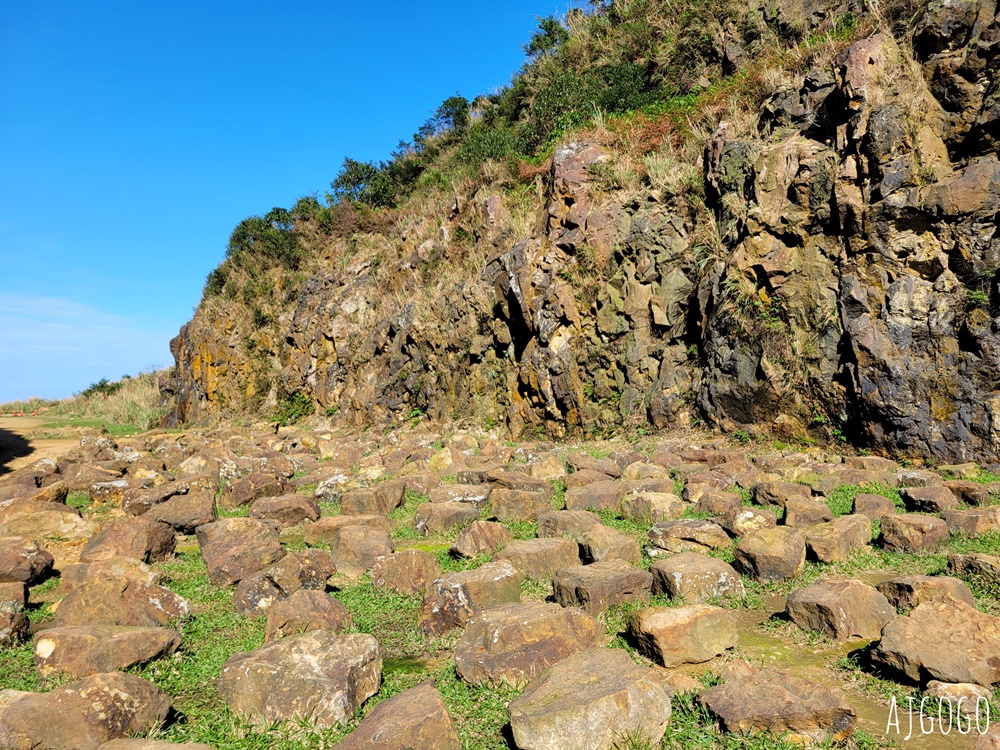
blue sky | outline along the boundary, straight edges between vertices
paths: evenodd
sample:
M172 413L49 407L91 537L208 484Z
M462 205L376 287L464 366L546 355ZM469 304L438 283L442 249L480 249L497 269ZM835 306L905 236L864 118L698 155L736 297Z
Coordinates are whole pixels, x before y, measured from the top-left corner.
M0 345L0 402L30 396L65 397L100 379L172 364L167 342L193 314L207 273L221 261L230 231L240 219L327 189L345 156L368 160L384 159L401 138L408 138L445 98L458 92L470 98L507 82L524 60L520 47L536 27L535 16L565 11L568 0L507 0L503 3L461 2L255 2L65 2L0 2Z

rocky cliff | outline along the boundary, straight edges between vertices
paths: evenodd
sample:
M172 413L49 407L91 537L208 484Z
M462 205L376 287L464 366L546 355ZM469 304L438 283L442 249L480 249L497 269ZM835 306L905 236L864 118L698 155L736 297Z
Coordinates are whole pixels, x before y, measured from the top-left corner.
M175 422L198 421L248 403L271 404L301 393L337 422L374 425L426 415L436 420L462 418L552 436L653 423L657 428L703 420L720 428L847 440L883 452L958 460L1000 460L1000 241L996 226L1000 202L1000 90L1000 17L994 0L933 0L916 8L911 23L815 49L773 79L751 127L719 121L697 160L676 169L696 168L695 200L672 179L625 189L613 176L633 145L592 130L563 141L533 186L512 191L492 190L488 180L456 190L444 211L415 212L379 234L334 238L318 254L311 275L288 295L272 321L262 324L248 308L207 298L172 344L177 373L161 385ZM808 4L764 9L769 24L821 29L846 9ZM736 79L759 65L736 29L719 28L718 53Z

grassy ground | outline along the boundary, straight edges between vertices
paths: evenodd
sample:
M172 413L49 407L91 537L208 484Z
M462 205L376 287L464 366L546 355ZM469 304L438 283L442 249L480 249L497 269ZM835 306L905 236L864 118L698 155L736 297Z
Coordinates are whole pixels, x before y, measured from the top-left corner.
M184 638L180 651L173 657L133 671L160 686L170 697L178 717L156 736L176 742L203 742L221 750L325 748L335 744L380 702L430 678L442 692L465 748L508 748L506 706L516 690L467 686L455 674L453 651L459 636L457 631L440 638L428 638L416 627L421 597L402 596L374 588L367 577L355 582L345 581L329 593L350 610L356 631L374 635L384 654L383 686L347 727L320 730L302 722L258 730L233 714L218 695L214 682L226 660L236 652L255 649L264 643L264 619L248 620L235 612L232 589L212 586L193 538L182 539L175 557L161 566L166 575L165 585L189 601L193 616L181 626ZM804 633L772 613L784 594L826 576L854 576L870 581L911 573L939 574L945 572L948 552L1000 553L1000 532L973 539L953 534L944 549L930 554L893 553L874 547L833 566L808 562L802 575L794 581L769 585L747 582L747 597L717 603L750 616L737 656L760 664L763 655L756 642L782 643L827 660L831 679L849 692L850 699L883 705L894 695L898 701L919 693L913 686L900 685L866 669L863 648L847 653L818 634ZM741 737L719 734L710 716L687 694L674 698L672 722L661 747L766 750L794 747L773 736ZM446 572L476 567L489 559L458 560L447 552L458 530L423 538L412 528L416 509L427 497L409 492L402 507L393 512L395 545L399 548L414 547L433 552ZM30 644L0 651L0 689L48 689L52 685L39 685L34 672ZM650 664L624 636L628 617L639 605L616 605L600 616L612 647L626 649L638 663ZM59 599L59 579L52 579L32 589L30 619L40 623L52 617L51 604ZM851 499L861 491L876 491L898 500L894 489L842 486L828 501L837 514L849 512ZM1000 614L1000 594L996 586L969 580L980 610ZM603 522L645 543L649 526L601 512ZM76 493L68 501L89 516L107 519L108 509L91 507L85 493ZM551 592L549 585L528 581L523 586L523 600L544 600ZM885 746L877 737L858 731L848 746L861 750ZM508 523L516 538L534 538L537 528L533 522ZM711 664L695 671L708 685L717 681ZM675 606L680 603L658 595L649 603L654 606ZM623 738L622 748L644 748L643 743ZM324 504L323 514L339 513L338 504ZM301 543L293 533L288 548L301 548ZM558 501L562 483L553 487L553 497Z

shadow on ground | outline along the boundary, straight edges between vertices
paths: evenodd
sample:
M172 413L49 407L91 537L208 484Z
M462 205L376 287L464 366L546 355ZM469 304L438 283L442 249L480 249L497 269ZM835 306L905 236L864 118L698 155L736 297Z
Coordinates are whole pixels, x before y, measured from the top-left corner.
M9 464L16 459L30 454L32 451L29 441L20 435L0 427L0 476L11 471Z

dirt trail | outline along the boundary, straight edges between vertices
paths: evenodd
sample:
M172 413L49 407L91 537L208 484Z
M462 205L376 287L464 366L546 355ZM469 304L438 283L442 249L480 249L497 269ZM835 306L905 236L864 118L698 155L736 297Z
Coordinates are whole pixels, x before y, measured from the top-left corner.
M44 426L52 423L52 419L47 417L0 417L0 472L15 470L44 457L55 457L79 445L79 436L46 438L35 438L34 434L45 433Z

